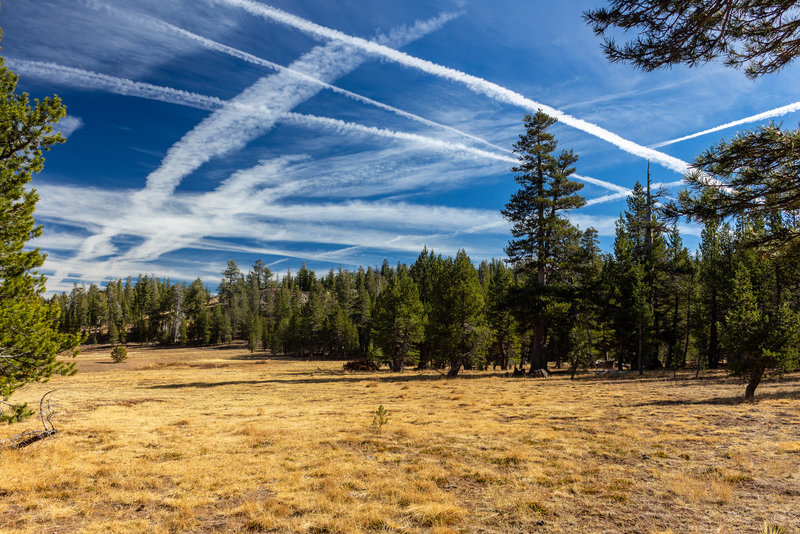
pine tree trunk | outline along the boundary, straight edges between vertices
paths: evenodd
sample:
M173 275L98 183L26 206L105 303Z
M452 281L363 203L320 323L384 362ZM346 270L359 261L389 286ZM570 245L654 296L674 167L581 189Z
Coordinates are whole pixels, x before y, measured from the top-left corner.
M644 356L643 337L643 333L642 318L640 317L638 328L638 358L637 362L639 374L639 376L643 376L644 366Z
M746 388L745 395L745 400L753 400L755 391L759 384L763 376L764 371L764 367L758 367L752 370L748 384Z
M455 378L458 374L460 370L461 365L460 358L456 358L451 361L450 368L447 373L446 378Z
M718 357L718 333L717 324L718 316L717 295L716 286L712 286L712 295L710 325L710 331L709 344L707 356L708 366L711 369L716 369L718 366L719 355Z
M667 355L667 368L676 368L677 360L676 356L674 352L678 342L678 332L679 310L679 292L676 290L673 312L673 317L671 330L669 336L669 341Z
M691 321L692 300L691 297L691 283L687 292L687 302L686 325L686 334L685 338L683 354L682 359L682 365L685 366L687 359L689 346L691 327L690 329Z
M538 318L535 323L534 330L534 334L533 347L531 357L531 364L530 373L531 375L535 374L535 371L541 369L547 369L547 358L545 346L546 322L545 318Z
M652 327L656 340L659 333L659 319L655 311L655 264L653 256L653 239L652 208L653 202L651 194L651 188L650 167L648 161L647 174L646 205L645 210L646 223L645 230L645 244L646 254L645 258L647 269L645 279L648 286L648 305L649 311L654 323ZM652 369L660 367L657 351L653 355L651 350L647 350L647 354L644 353L643 340L642 321L640 321L639 330L639 374L642 375L645 365L648 369ZM645 356L647 360L645 363Z
M404 357L400 354L397 353L401 351L399 351L393 355L391 365L391 370L394 372L402 372L404 367Z
M424 370L429 369L430 355L430 343L427 341L423 341L420 346L420 353L419 362L417 366L417 370Z

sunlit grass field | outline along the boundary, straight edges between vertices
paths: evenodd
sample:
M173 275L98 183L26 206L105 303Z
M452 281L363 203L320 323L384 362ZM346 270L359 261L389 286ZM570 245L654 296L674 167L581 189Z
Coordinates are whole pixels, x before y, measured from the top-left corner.
M509 379L499 372L469 372L447 381L437 372L343 373L342 362L310 362L281 359L254 359L245 349L175 349L131 348L127 362L113 365L107 349L85 350L79 357L79 375L25 387L12 398L36 404L43 393L52 389L61 411L53 420L59 435L20 450L0 449L0 532L623 532L724 533L761 532L766 524L779 524L789 532L800 532L800 374L760 385L755 403L740 403L745 386L718 373L695 379L693 374L652 374L641 380L630 377L597 378L593 372L573 380L559 374L547 379ZM0 440L37 426L36 419L0 428ZM372 426L374 413L383 404L389 419L381 429Z

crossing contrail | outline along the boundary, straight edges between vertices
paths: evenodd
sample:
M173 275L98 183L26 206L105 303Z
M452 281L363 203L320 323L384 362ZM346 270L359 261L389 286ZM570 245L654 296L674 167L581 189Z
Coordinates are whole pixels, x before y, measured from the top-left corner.
M682 174L689 170L689 164L683 160L626 139L617 134L590 122L572 116L548 105L535 101L507 88L479 77L475 76L413 56L380 43L347 34L337 30L323 26L271 6L250 0L212 0L216 2L242 8L252 14L285 24L320 39L338 41L417 70L464 85L473 92L485 95L495 100L520 107L531 112L540 110L566 124L612 144L624 151L656 163L666 168Z
M114 249L112 240L127 223L134 224L146 213L152 213L166 202L184 178L211 160L241 149L249 142L271 130L283 112L287 112L316 95L322 89L317 85L311 85L284 71L260 79L231 100L225 102L168 149L158 168L148 174L145 187L130 196L131 208L118 216L114 224L108 223L84 241L73 260L87 259L110 254ZM334 41L315 47L292 62L291 69L303 72L321 80L330 82L357 68L366 59L363 51L343 43ZM379 40L395 46L402 46L442 26L444 18L436 17L428 20L419 20L409 26L397 26ZM204 109L217 103L189 98L184 103L191 102ZM184 95L172 93L150 93L157 98L179 97ZM67 272L57 271L53 277L60 280ZM107 85L111 91L115 88L128 89L133 86L119 86ZM97 77L89 77L94 83ZM48 72L39 72L44 77Z
M393 106L381 102L326 82L302 72L265 59L194 33L157 18L145 14L137 13L113 7L94 0L83 0L88 5L96 9L104 9L110 12L115 13L143 25L148 25L157 30L178 35L194 42L210 50L216 51L252 64L277 71L286 72L300 79L351 99L384 110L425 125L447 131L504 152L512 152L508 149L494 144L487 140L480 137ZM443 24L455 18L457 14L445 13L436 18L439 24Z
M418 134L368 126L327 117L272 110L267 105L222 100L216 97L183 91L168 87L145 83L51 63L34 62L25 60L10 59L9 61L18 71L39 77L54 78L61 82L75 86L99 89L118 94L162 101L205 110L218 110L226 107L235 108L244 113L258 112L262 114L273 114L275 122L283 122L306 126L321 126L332 130L356 133L411 142L435 151L453 152L472 155L481 158L512 164L519 163L516 158L507 154L500 154L463 144L434 138ZM574 174L576 179L622 194L627 194L629 189L600 179Z

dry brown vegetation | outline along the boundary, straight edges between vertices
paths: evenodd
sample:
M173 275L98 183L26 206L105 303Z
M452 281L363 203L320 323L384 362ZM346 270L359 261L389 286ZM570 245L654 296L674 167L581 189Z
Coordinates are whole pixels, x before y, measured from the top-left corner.
M515 379L488 372L469 372L451 381L435 373L343 373L341 363L251 359L244 349L131 349L124 364L110 364L109 350L84 352L79 358L79 375L25 388L14 397L34 404L43 393L54 388L64 412L55 419L59 436L22 450L0 450L0 531L5 532L571 532L759 532L766 523L779 524L792 533L800 527L800 375L759 386L756 403L740 403L743 386L720 375L699 380L687 376L651 375L643 380L581 378ZM370 426L377 406L384 405L390 418L380 433ZM32 421L0 428L0 440L36 424Z

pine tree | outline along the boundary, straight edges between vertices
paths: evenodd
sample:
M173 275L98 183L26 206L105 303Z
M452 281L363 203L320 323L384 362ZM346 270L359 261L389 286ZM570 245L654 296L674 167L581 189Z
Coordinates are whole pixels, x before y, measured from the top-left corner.
M727 312L732 279L734 274L733 257L733 245L731 241L731 227L726 223L721 224L717 218L706 220L701 234L699 276L700 293L699 316L702 320L697 323L697 336L702 344L702 351L698 359L699 366L706 366L715 370L719 365L721 357L720 351L719 328Z
M745 74L752 79L778 72L800 56L800 25L795 1L765 0L686 1L682 0L610 0L610 7L587 12L584 17L597 34L604 36L609 29L633 30L639 33L635 39L620 46L611 38L605 38L605 52L610 61L627 61L646 71L678 64L696 66L721 57L729 67L745 67ZM729 142L723 141L712 147L697 158L694 171L687 176L691 190L682 192L678 201L667 204L667 212L670 217L686 216L699 221L751 213L795 219L800 205L800 130L783 131L779 126L772 124L752 131L741 133ZM800 230L795 223L783 227L779 233L765 233L760 239L774 246L783 246L800 238Z
M363 354L367 354L371 341L371 328L373 308L372 299L366 286L366 278L363 268L359 268L358 276L356 282L356 291L357 295L353 311L354 320L357 330L359 342L359 351Z
M391 279L388 286L381 291L376 300L373 318L373 337L389 361L390 368L396 372L402 371L406 361L412 352L413 345L421 341L426 319L424 309L419 297L419 292L415 283L404 269Z
M598 233L594 228L590 228L581 234L579 245L575 247L566 267L562 270L561 283L568 288L565 311L559 321L563 346L559 358L563 357L569 364L572 378L577 371L590 367L603 352L610 349L611 331L607 324L608 319L602 315L603 287L603 263L598 244Z
M578 158L570 151L563 151L555 157L557 142L552 134L547 131L557 120L540 111L533 116L527 114L524 119L525 131L513 147L519 158L519 164L511 170L517 174L515 178L521 189L512 196L502 213L512 224L512 239L505 250L510 260L525 276L527 298L525 305L528 309L519 315L532 317L534 334L531 367L532 374L537 370L546 370L548 358L545 344L548 324L551 318L548 308L554 303L548 291L549 279L557 272L567 253L564 247L574 240L578 230L562 215L565 211L578 208L586 202L576 193L584 186L568 178L575 172L573 166Z
M476 270L465 251L460 250L454 259L449 258L442 263L441 269L437 270L433 293L436 299L432 302L430 321L434 324L430 330L432 337L432 360L439 366L449 366L447 377L451 378L456 377L462 366L470 368L483 367L487 350L490 340L490 333L485 321L483 295Z
M115 323L111 322L108 331L109 344L115 345L119 343L119 331Z
M512 294L516 289L516 285L512 271L501 262L497 261L488 268L492 273L486 289L487 297L487 319L492 335L492 343L490 349L490 362L495 366L500 366L502 370L507 370L512 363L517 363L521 347L518 323L509 304Z
M303 351L310 356L321 353L324 342L323 338L326 316L326 303L323 294L323 288L321 283L315 280L308 293L308 299L302 308L300 316L299 330L295 330L295 334Z
M296 283L298 284L301 291L310 291L312 287L316 280L314 272L308 269L305 262L303 262L301 268L298 272L296 278Z
M690 190L681 191L678 202L668 205L671 216L684 215L695 220L702 221L722 219L746 213L762 215L765 219L781 220L782 224L774 225L769 232L763 233L752 245L768 245L774 248L781 248L800 240L800 224L797 217L800 212L800 129L784 130L779 125L771 124L753 131L741 132L729 141L722 141L706 150L697 157L693 171L686 176Z
M258 259L253 266L252 273L256 280L259 290L264 290L271 284L272 273L271 269L264 264L262 260Z
M729 355L729 371L734 375L743 377L748 381L744 398L753 399L755 391L766 371L772 369L783 371L797 368L800 340L800 316L790 308L788 294L781 294L777 307L770 310L763 301L759 302L751 280L754 270L741 262L736 270L733 287L733 305L726 318L726 327L723 333L723 343Z
M179 342L181 346L186 346L188 342L188 338L187 323L183 317L180 322L179 333Z
M666 358L665 367L675 370L684 366L686 357L683 340L688 339L690 328L688 321L683 318L690 316L691 296L693 291L694 269L694 264L687 248L683 244L677 226L675 224L668 234L668 239L664 302L665 306L665 319L662 331L662 341L665 346Z
M74 350L81 340L81 335L66 335L58 332L56 324L60 311L59 305L44 302L41 296L45 289L45 278L35 270L43 264L45 257L38 249L25 250L25 242L41 234L41 228L35 225L33 214L38 197L35 190L26 191L25 186L30 182L32 175L41 171L44 163L43 152L64 139L59 134L52 134L53 125L66 114L59 97L51 97L29 103L28 94L15 94L18 76L5 67L4 60L0 58L0 378L0 421L17 421L30 414L25 405L14 405L6 402L15 391L26 383L44 381L54 374L68 375L74 372L74 364L55 360L58 353ZM3 411L2 406L10 408L10 414Z
M444 260L439 256L435 256L434 252L424 247L414 264L410 267L409 271L419 291L420 300L423 306L425 316L429 318L425 325L425 331L419 347L419 369L427 369L431 363L432 351L432 342L435 336L434 332L437 322L431 319L433 314L433 303L435 299L434 288L439 273L444 265Z
M357 351L358 347L358 334L356 326L342 307L336 303L332 306L332 310L327 318L326 333L328 354L332 358L344 359Z
M668 287L669 282L667 244L664 237L665 225L659 221L660 212L655 203L661 192L651 192L649 168L645 187L637 181L630 196L626 199L627 207L617 224L613 261L606 274L610 276L608 293L609 303L614 310L612 316L618 344L617 353L620 365L626 360L643 375L644 369L654 369L663 367L659 357L661 343L668 343L668 327L666 319L670 295ZM633 325L636 338L632 346L629 334Z

